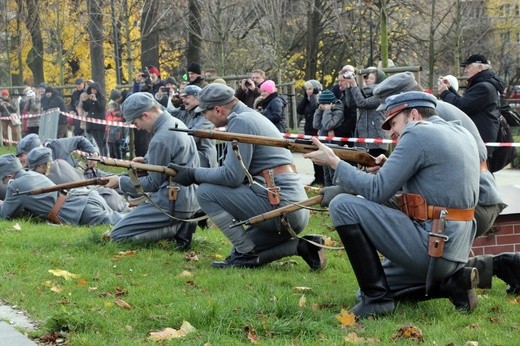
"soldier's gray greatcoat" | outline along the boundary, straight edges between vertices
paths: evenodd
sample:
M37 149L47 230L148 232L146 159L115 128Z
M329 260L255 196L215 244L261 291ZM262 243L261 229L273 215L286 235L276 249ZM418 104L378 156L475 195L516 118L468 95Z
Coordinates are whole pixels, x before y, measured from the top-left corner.
M254 185L250 186L247 182L244 170L232 149L232 145L228 142L226 150L226 156L222 166L215 168L198 168L195 173L196 181L200 184L197 193L198 200L202 208L210 217L223 210L227 212L226 220L216 221L218 227L226 233L225 228L235 220L245 220L259 214L267 212L276 208L269 204L266 190ZM293 157L289 150L270 146L239 143L238 146L242 161L246 168L254 177L255 181L265 187L265 180L259 175L263 170L283 165L293 165ZM257 135L278 138L282 138L282 134L268 119L239 101L233 108L228 118L227 131L250 135ZM281 231L280 219L276 218L252 226L246 235L254 242L256 251L261 251L285 242L291 237L287 231ZM290 173L275 175L275 184L280 188L281 202L280 206L285 206L291 202L303 200L307 198L303 185L298 174ZM288 221L295 232L299 233L307 226L309 218L309 210L301 209L288 215ZM252 249L239 249L241 253Z
M51 186L55 185L52 181L42 174L31 171L27 172L19 170L7 186L6 196L3 203L0 207L0 216L3 218L13 218L19 215L23 210L27 211L36 216L44 219L48 219L48 215L54 206L60 192L52 192L34 195L13 195L13 193ZM63 205L57 215L61 222L65 224L76 225L116 224L123 216L109 208L105 201L97 192L80 188L82 189L74 189L69 192Z
M385 257L384 268L391 291L413 286L424 284L430 258L427 252L428 234L431 230L432 221L420 222L413 221L401 211L381 205L402 188L404 192L421 194L430 205L462 209L474 208L477 204L479 185L479 163L476 143L470 133L460 126L445 122L440 119L435 123L425 122L415 122L407 124L393 152L377 174L368 174L344 162L339 162L334 179L336 184L353 191L364 197L342 194L332 200L329 207L332 220L335 226L359 224L375 247ZM476 221L446 221L446 234L450 239L445 245L443 256L439 260L433 276L436 281L449 276L464 264L467 260L476 228Z
M150 198L162 209L159 209L148 201L141 204L134 208L113 228L109 234L114 241L148 239L147 232L163 229L160 238L174 238L179 228L186 223L178 220L170 219L170 214L179 219L188 219L200 208L195 195L196 186L192 185L187 187L178 185L179 189L176 201L170 201L168 197L169 180L167 175L148 171L148 175L138 178L144 192L151 192ZM152 132L153 136L148 146L147 163L153 165L166 166L170 163L174 163L194 167L199 167L199 158L194 140L185 133L170 131L169 128L173 128L177 125L182 128L186 128L184 124L180 123L167 112L163 111L155 122ZM120 190L135 197L139 194L129 176L121 176L119 182Z

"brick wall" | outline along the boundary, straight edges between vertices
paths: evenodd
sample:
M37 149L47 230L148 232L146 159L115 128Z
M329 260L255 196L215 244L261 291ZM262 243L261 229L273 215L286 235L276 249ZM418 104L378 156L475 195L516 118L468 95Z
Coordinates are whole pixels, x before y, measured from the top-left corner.
M511 214L509 215L500 215L496 221L491 232L487 235L476 238L473 244L472 250L474 255L491 254L497 254L503 252L520 252L520 214Z

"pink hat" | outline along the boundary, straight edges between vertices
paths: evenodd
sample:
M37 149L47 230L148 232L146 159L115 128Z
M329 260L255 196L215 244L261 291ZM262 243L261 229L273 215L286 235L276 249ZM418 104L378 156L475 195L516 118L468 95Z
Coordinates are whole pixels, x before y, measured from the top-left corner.
M150 69L149 67L149 72L152 73L156 74L158 76L160 75L159 70L155 67L151 67Z
M275 82L272 80L267 80L263 82L260 87L260 91L264 91L270 94L271 93L275 92L276 90Z

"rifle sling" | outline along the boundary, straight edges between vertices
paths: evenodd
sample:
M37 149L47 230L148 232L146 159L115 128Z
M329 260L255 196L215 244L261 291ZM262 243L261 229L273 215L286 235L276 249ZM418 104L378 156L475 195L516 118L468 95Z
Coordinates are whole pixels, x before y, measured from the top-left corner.
M63 205L66 199L67 195L64 194L60 192L54 206L51 210L48 215L48 219L52 222L56 224L61 224L61 221L58 216L58 213Z

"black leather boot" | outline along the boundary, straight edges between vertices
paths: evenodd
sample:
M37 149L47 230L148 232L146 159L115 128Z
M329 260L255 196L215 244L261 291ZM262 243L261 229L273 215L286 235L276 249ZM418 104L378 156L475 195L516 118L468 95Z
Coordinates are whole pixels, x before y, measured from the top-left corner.
M367 317L371 315L381 315L393 312L395 308L394 301L387 283L385 274L380 260L376 250L363 231L358 224L353 225L346 225L335 227L343 243L359 285L361 293L361 301L350 310L359 319Z
M175 242L176 240L177 248L180 250L186 250L190 249L192 241L193 233L195 232L197 225L196 223L185 222L179 229L177 233L174 238Z
M445 297L450 299L450 300L458 310L469 312L473 311L477 305L477 296L475 290L478 284L479 278L477 269L473 267L464 267L455 272L454 274L447 278L446 278L439 283L437 288L433 288L431 296L433 298L441 298Z
M211 266L218 268L252 268L260 266L260 263L258 253L254 250L250 251L246 253L239 253L233 248L230 255L223 261L213 261Z
M505 291L509 294L513 294L516 295L520 294L520 253L503 253L493 257L493 274L495 275L509 285L508 289Z
M327 260L326 259L326 255L323 248L321 248L302 239L299 239L297 247L297 254L302 257L312 270L320 270L325 268ZM302 237L321 245L325 244L324 243L324 238L318 235L307 235Z

